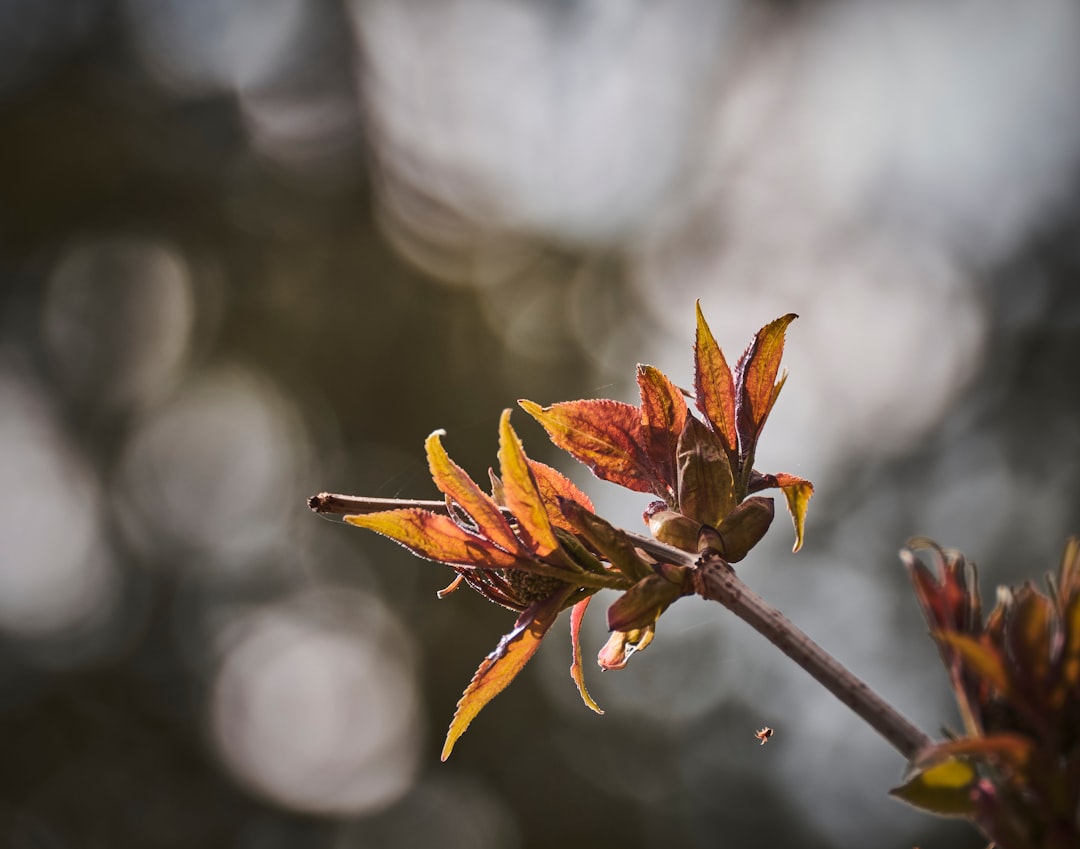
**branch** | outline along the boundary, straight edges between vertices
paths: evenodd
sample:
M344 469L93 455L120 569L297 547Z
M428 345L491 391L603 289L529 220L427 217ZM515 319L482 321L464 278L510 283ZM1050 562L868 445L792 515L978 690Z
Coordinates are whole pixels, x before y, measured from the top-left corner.
M653 539L626 532L638 548L660 561L692 568L695 591L705 599L717 601L761 634L806 671L875 730L910 762L921 749L932 744L932 740L803 632L742 582L728 563L716 555L696 556ZM321 493L309 499L308 506L317 513L331 516L354 515L400 508L416 508L446 512L445 501L366 498L327 493Z
M806 671L875 730L910 762L921 749L932 744L932 740L913 725L894 708L802 631L738 579L730 565L718 557L712 557L700 563L693 577L695 589L703 598L718 601L750 625Z

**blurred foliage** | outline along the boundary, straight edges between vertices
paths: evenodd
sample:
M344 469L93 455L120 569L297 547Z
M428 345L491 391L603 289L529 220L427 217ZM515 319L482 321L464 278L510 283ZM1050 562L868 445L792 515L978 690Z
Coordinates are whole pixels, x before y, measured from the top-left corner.
M966 830L912 815L884 796L900 767L887 759L870 780L850 760L878 756L831 705L823 713L733 629L716 630L692 608L648 669L599 725L568 711L546 684L545 651L485 717L485 735L442 766L436 748L472 656L485 654L503 618L480 598L432 605L443 578L414 569L407 554L319 524L302 505L318 489L433 497L417 448L436 426L448 429L460 464L478 475L489 463L491 425L515 398L595 397L639 358L660 361L696 296L725 303L717 337L737 339L782 308L800 311L802 399L788 389L763 451L815 452L815 533L796 568L767 567L752 574L792 616L936 718L946 692L877 648L873 627L908 633L916 669L918 621L895 560L896 542L921 531L977 552L990 580L1005 581L1075 527L1080 295L1077 291L1074 82L1071 3L961 16L958 5L661 2L647 9L573 3L9 1L0 10L0 562L0 831L4 845L304 847L403 846L802 846L979 846ZM871 621L840 621L832 590L866 601ZM752 733L766 722L777 735L762 749ZM665 694L675 680L688 695L678 706ZM569 657L552 659L561 686Z

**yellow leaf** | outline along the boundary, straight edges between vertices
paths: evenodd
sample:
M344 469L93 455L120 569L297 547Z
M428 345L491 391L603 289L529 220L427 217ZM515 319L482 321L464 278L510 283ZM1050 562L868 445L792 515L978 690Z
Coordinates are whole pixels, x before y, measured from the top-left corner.
M519 439L510 424L510 409L503 411L500 421L499 456L502 483L507 506L518 522L521 537L531 551L541 557L549 555L559 548L547 511Z
M426 439L425 446L431 475L438 489L461 506L475 522L483 535L509 552L519 552L521 547L507 520L494 500L479 488L477 484L456 464L450 459L441 443L442 431L435 431Z
M507 687L538 649L543 637L552 625L566 600L578 588L569 587L533 604L521 614L513 629L501 639L495 650L482 662L459 701L442 750L441 760L447 760L457 741L484 706Z

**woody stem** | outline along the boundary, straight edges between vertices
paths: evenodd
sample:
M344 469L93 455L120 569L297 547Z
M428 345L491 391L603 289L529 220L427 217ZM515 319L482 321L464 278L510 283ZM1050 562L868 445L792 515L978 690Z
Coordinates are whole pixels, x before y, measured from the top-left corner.
M693 582L695 591L704 598L719 602L756 630L805 670L910 761L924 747L932 745L932 740L912 724L893 707L783 615L742 582L728 563L715 554L698 557L651 539L631 534L636 547L664 561L694 567Z

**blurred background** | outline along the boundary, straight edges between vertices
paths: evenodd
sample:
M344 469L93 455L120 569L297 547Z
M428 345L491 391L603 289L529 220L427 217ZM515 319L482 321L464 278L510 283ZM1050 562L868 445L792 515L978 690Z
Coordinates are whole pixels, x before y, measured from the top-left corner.
M586 711L569 679L568 624L562 620L525 673L481 714L446 765L437 756L458 695L513 616L468 592L436 600L449 574L382 539L311 516L303 501L317 491L432 498L421 442L442 427L450 453L480 480L495 457L498 412L523 396L543 403L592 396L634 401L634 364L649 361L689 384L695 297L733 359L762 324L790 310L789 380L759 449L758 467L814 480L806 548L794 556L786 516L740 569L750 583L930 733L955 720L945 680L895 553L911 534L929 534L978 560L985 594L1053 569L1067 534L1079 531L1080 271L1080 7L1072 0L745 0L321 0L1 0L0 30L0 845L14 847L239 847L243 849L637 847L981 847L970 829L913 812L885 795L901 776L902 759L758 635L714 605L687 598L663 617L655 643L623 672L586 671L605 717ZM647 498L587 478L520 412L513 418L531 454L573 474L607 517L637 531ZM594 656L606 636L599 603L585 627L585 653ZM765 748L752 735L765 724L777 731Z

